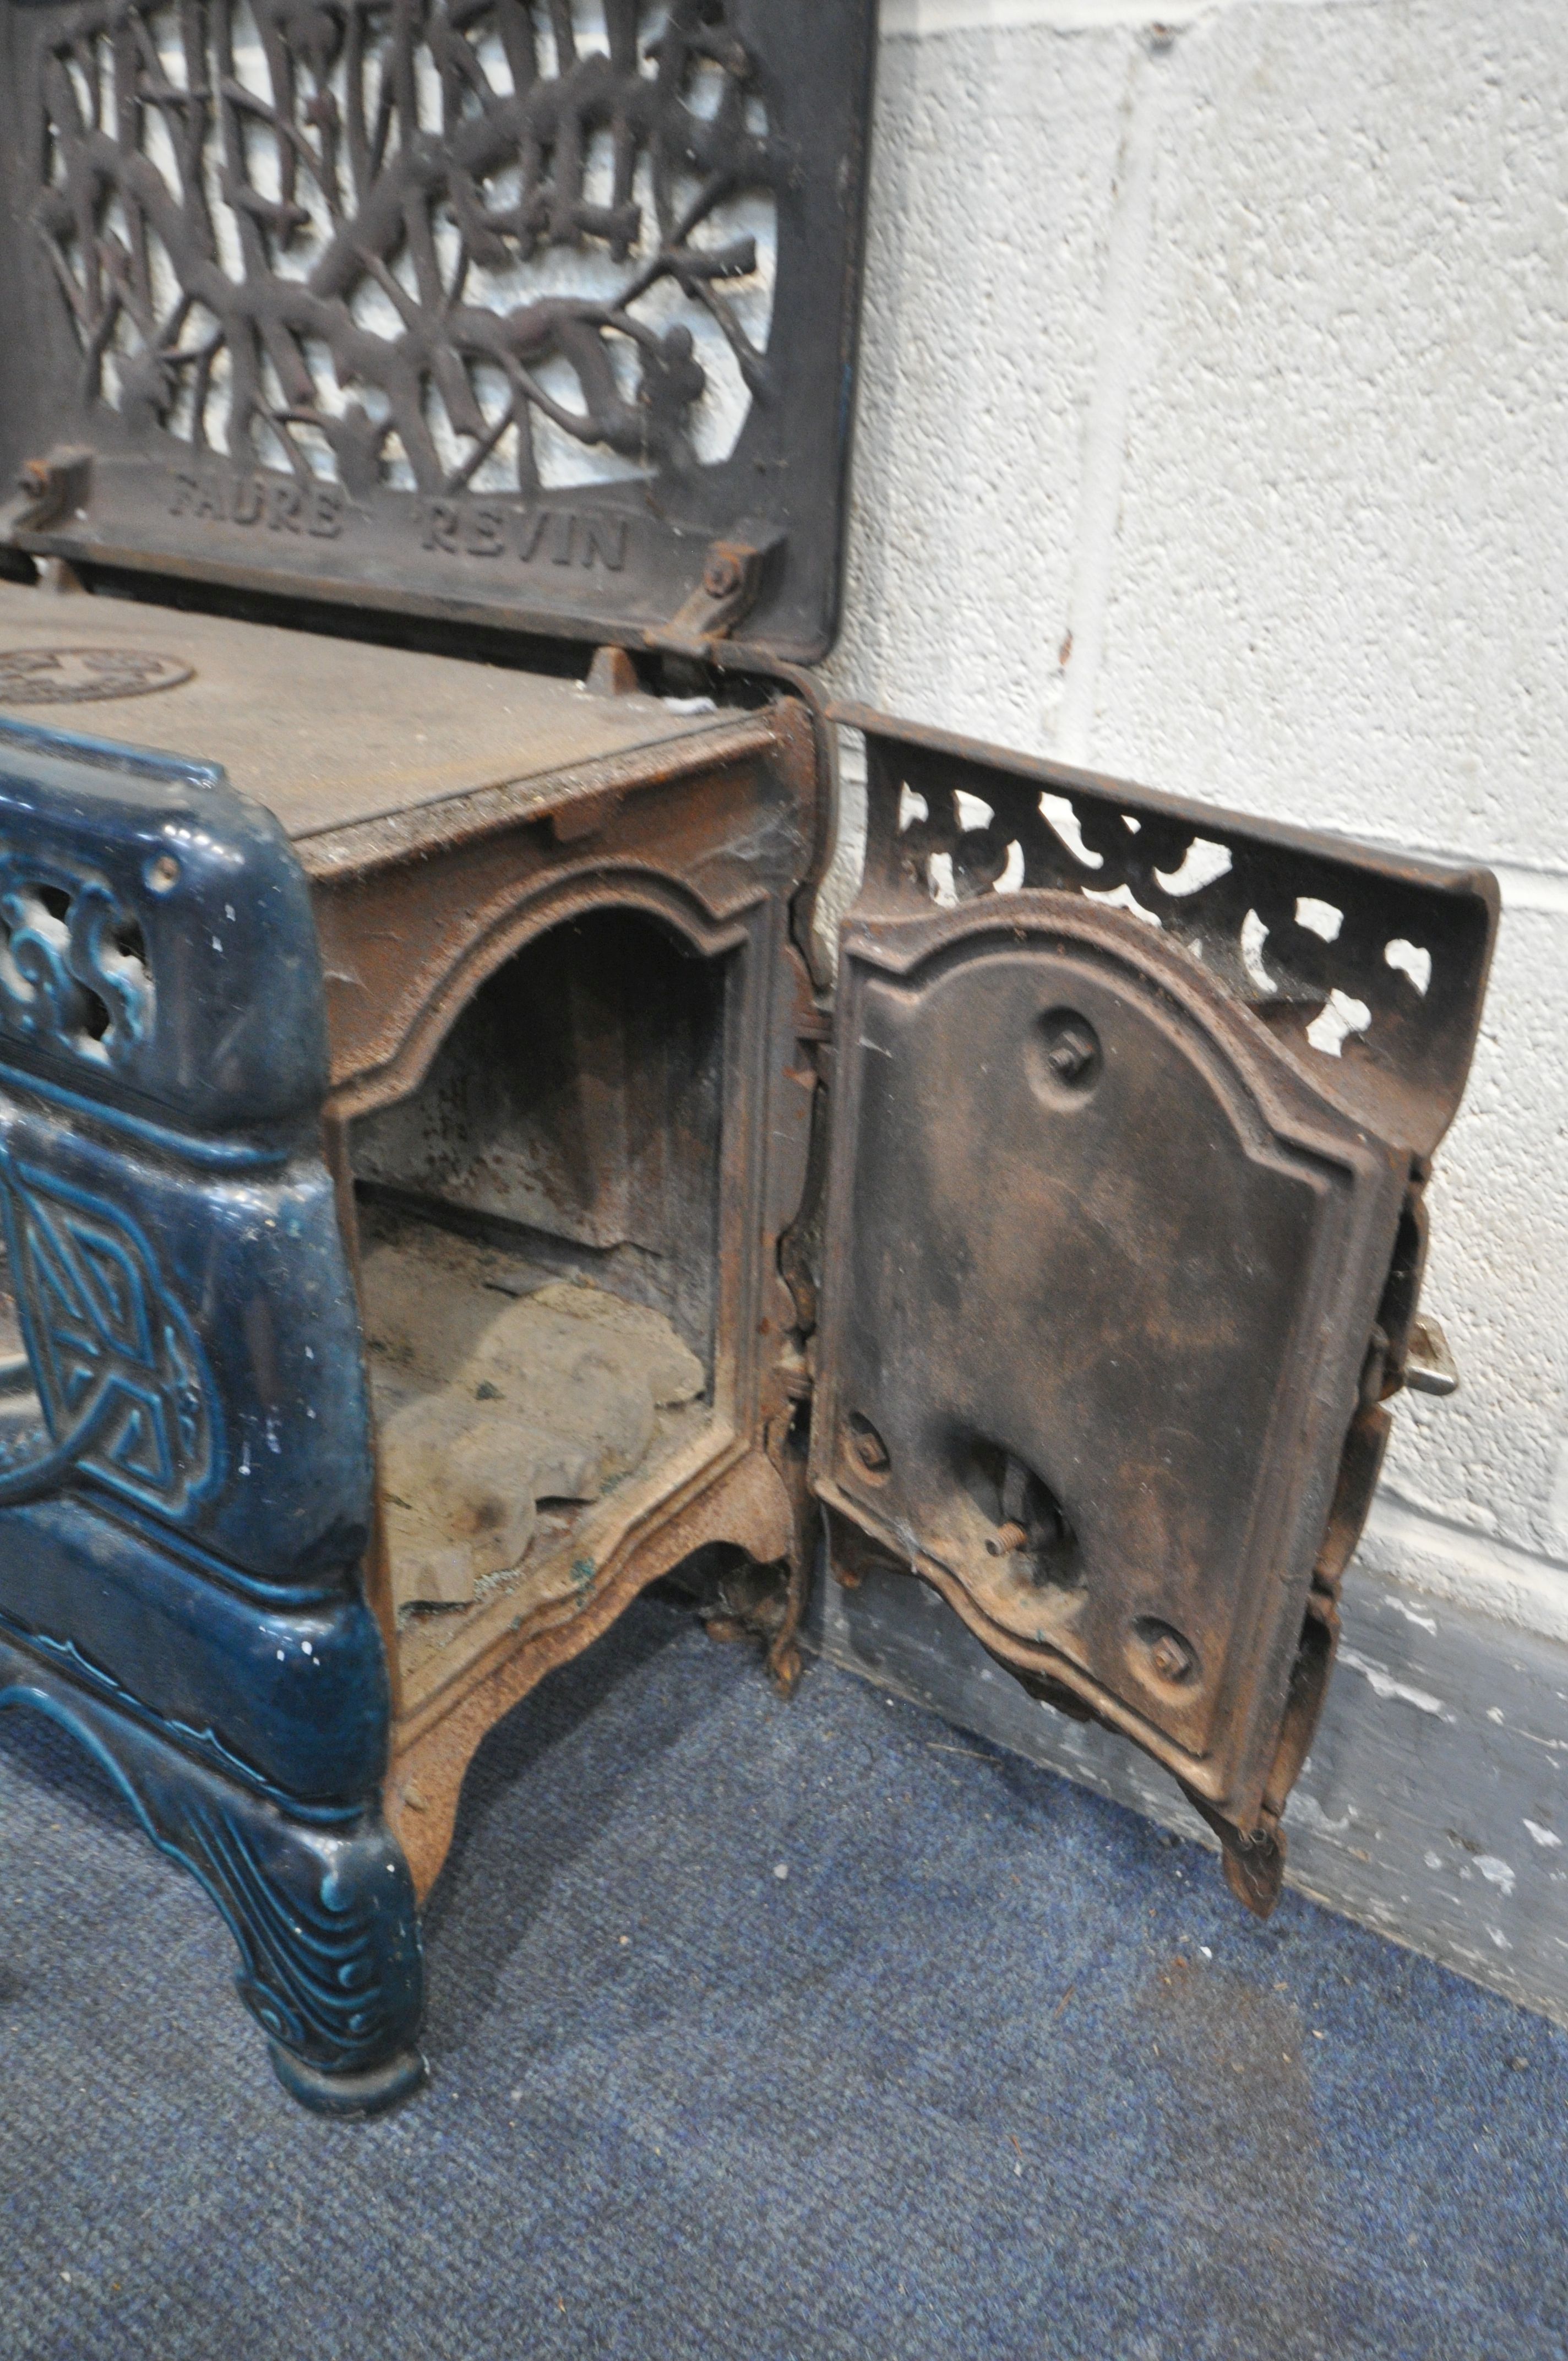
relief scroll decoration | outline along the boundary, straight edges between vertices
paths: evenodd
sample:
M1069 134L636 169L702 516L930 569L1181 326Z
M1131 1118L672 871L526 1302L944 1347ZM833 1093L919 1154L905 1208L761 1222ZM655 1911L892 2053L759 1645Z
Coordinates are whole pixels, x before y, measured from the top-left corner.
M361 499L383 488L448 499L470 489L521 492L727 458L753 401L767 399L778 155L751 59L719 0L90 0L66 11L43 49L36 103L36 228L77 332L87 398L115 407L139 441L152 434Z
M313 1827L194 1763L157 1733L90 1695L0 1633L0 1709L13 1705L42 1713L83 1746L116 1786L160 1851L196 1878L220 1911L239 1949L239 1997L274 2045L275 2066L291 2087L301 2070L328 2078L302 2096L323 2113L365 2113L418 2085L424 2066L412 2045L422 2009L423 1967L409 1870L373 1804L332 1827ZM370 2098L348 2078L378 2075L385 2088Z
M162 1281L152 1249L135 1224L112 1205L7 1154L0 1154L0 1196L11 1277L27 1350L27 1360L0 1369L12 1415L0 1427L0 1507L57 1489L79 1468L146 1510L177 1516L206 1488L218 1457L213 1381L190 1319Z

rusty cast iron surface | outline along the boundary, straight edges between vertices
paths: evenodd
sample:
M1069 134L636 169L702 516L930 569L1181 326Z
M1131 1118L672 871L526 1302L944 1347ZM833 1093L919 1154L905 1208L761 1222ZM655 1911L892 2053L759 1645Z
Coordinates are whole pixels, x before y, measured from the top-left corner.
M865 888L844 932L813 1467L851 1572L866 1545L936 1583L992 1650L1044 1695L1124 1730L1168 1765L1222 1835L1237 1892L1265 1909L1279 1889L1279 1814L1309 1741L1333 1654L1336 1587L1363 1521L1411 1344L1430 1157L1457 1103L1474 1040L1497 908L1492 880L1369 853L851 712L869 737L871 832Z
M333 0L306 10L269 0L71 0L0 10L0 193L18 233L0 248L0 291L14 326L0 400L0 474L31 468L11 522L29 548L349 602L477 617L580 637L640 639L719 604L751 643L808 659L827 648L835 626L874 11L870 0L675 0L654 31L638 0L607 0L600 36L547 0L397 7L389 0Z

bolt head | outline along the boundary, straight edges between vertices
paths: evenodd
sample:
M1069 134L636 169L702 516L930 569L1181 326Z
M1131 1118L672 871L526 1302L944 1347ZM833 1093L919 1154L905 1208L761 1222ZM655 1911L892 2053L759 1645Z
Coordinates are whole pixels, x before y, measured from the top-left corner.
M1102 1069L1102 1052L1100 1038L1091 1021L1075 1010L1059 1006L1041 1012L1030 1038L1028 1051L1034 1084L1045 1092L1049 1102L1059 1106L1063 1094L1086 1097L1093 1089Z
M710 558L705 569L704 588L710 597L718 598L731 595L740 588L742 580L741 567L738 560L730 555L721 554Z
M1174 1682L1185 1678L1190 1669L1191 1654L1173 1634L1164 1633L1156 1642L1152 1651L1152 1660L1156 1670L1163 1678Z
M851 1453L867 1473L877 1477L885 1473L890 1466L890 1454L884 1440L869 1419L857 1412L849 1421L849 1441Z

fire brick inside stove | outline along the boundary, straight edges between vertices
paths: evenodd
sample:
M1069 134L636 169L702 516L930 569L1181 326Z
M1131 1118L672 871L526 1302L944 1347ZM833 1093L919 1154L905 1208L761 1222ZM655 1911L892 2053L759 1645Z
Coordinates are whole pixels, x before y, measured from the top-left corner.
M520 951L478 990L452 1027L422 1084L406 1098L356 1123L351 1140L362 1249L361 1289L393 1595L407 1638L521 1583L570 1582L576 1530L594 1502L673 1453L709 1415L714 1356L726 962L702 959L641 912L604 911L559 927Z

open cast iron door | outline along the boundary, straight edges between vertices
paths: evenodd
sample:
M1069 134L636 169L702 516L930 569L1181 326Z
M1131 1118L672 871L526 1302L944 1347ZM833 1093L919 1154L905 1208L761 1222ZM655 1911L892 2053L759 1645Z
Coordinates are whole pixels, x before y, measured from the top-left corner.
M892 1561L934 1583L997 1658L1044 1697L1123 1730L1168 1767L1223 1839L1232 1885L1255 1909L1271 1907L1283 1869L1279 1816L1310 1741L1334 1653L1337 1585L1363 1522L1390 1420L1385 1400L1405 1382L1447 1389L1441 1336L1416 1318L1429 1159L1458 1104L1474 1041L1497 917L1495 882L1254 822L854 712L840 715L868 736L870 824L866 884L843 931L813 1466L840 1569Z

